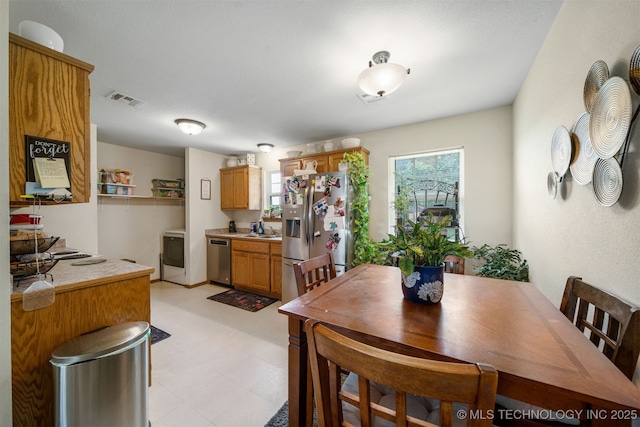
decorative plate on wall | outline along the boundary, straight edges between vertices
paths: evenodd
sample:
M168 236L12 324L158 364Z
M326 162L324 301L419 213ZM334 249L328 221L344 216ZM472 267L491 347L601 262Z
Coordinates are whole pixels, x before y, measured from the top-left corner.
M547 184L548 192L552 199L555 199L557 194L557 185L560 179L557 174L556 172L549 172L548 176L547 177Z
M630 82L635 92L640 95L640 44L635 48L630 60L630 64L629 71Z
M569 131L562 125L557 127L552 138L551 151L551 156L553 168L560 178L564 176L569 167L573 152L573 147L571 135Z
M604 84L609 78L609 72L607 64L601 60L597 60L591 67L586 78L583 92L584 98L584 102L587 112L592 112L593 104L596 96Z
M594 151L590 141L589 128L590 114L585 111L578 119L574 127L573 132L579 140L579 147L576 159L570 166L570 170L573 178L579 185L585 185L591 182L593 174L594 167L598 157Z
M626 81L620 77L614 76L607 80L596 96L590 118L590 139L592 146L599 158L606 159L612 157L619 151L625 140L628 132L632 113L632 102L629 87Z
M611 206L617 202L621 194L623 185L623 178L620 166L614 158L598 159L594 168L593 181L593 190L596 198L600 204L607 207Z

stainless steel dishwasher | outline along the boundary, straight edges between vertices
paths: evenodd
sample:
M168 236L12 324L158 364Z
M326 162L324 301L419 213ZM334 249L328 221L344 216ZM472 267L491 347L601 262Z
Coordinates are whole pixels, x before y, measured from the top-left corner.
M229 239L215 238L209 237L207 247L207 279L212 282L227 285L231 285L231 247Z

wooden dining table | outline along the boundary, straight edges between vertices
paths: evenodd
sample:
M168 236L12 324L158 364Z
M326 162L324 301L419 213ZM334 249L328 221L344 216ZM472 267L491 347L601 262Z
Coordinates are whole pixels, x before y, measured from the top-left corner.
M401 288L399 268L395 267L364 264L352 269L323 285L281 306L278 311L288 316L289 340L289 426L311 425L312 420L307 399L307 345L303 324L309 318L328 323L344 334L371 344L397 352L442 361L492 364L498 372L498 394L558 412L555 415L577 417L586 425L630 425L634 418L640 417L640 390L606 357L531 283L501 280L469 275L445 274L443 299L436 305L421 305L404 300ZM503 419L531 416L546 417L550 411L529 412L512 410L500 414Z

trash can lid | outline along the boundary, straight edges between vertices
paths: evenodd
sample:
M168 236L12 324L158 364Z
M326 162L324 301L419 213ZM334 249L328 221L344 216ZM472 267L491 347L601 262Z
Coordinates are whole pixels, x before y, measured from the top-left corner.
M150 324L141 320L136 322L129 322L112 326L90 333L79 336L61 345L54 350L52 354L51 363L58 365L69 365L103 357L109 354L118 352L124 349L150 334Z

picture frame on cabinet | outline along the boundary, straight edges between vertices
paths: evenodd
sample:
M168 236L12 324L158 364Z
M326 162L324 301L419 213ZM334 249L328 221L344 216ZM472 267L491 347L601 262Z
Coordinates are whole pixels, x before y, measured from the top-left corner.
M211 200L211 180L207 179L208 178L205 178L201 179L201 199L204 200Z

